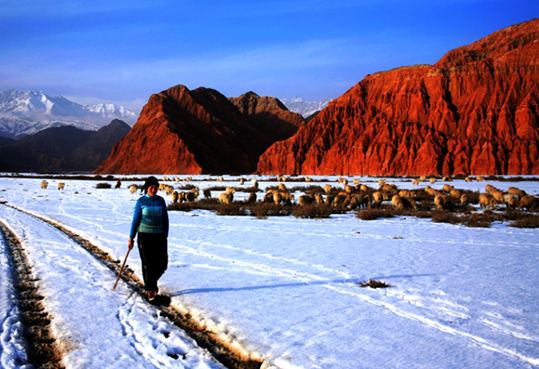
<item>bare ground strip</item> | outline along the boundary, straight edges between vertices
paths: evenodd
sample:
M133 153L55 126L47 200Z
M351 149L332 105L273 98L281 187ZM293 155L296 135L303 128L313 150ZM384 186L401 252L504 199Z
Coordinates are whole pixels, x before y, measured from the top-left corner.
M208 331L201 326L198 320L193 319L189 314L185 314L169 306L156 306L160 311L161 316L168 319L175 325L183 330L195 340L199 346L206 349L222 364L228 368L233 369L257 369L261 367L262 362L253 360L234 347L231 347L221 340L215 332ZM4 204L38 219L51 225L66 235L89 252L116 274L119 272L121 261L114 258L87 240L58 223L25 211L8 204ZM143 284L129 267L125 267L120 278L125 282L142 297L145 298L146 294ZM30 268L27 264L25 256L19 241L19 246L21 255L24 265L23 269L29 272ZM40 296L35 299L43 314L42 305L39 301L44 298ZM40 366L45 369L51 368L52 369L61 368L61 366ZM10 232L0 221L0 229ZM32 281L30 275L30 280L33 284L29 288L33 288L37 289L35 281ZM49 335L47 341L52 348L52 340ZM29 342L34 340L33 336L28 337ZM54 352L54 356L58 360L59 354ZM50 325L50 321L42 326L46 326ZM36 312L35 317L41 317ZM11 232L11 237L16 238Z

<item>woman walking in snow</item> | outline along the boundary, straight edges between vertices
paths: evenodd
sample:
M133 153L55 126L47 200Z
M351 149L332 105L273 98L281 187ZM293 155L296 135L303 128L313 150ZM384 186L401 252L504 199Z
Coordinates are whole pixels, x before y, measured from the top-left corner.
M140 197L136 202L128 245L130 251L133 247L134 239L138 231L138 245L142 266L143 277L146 290L150 301L154 300L158 293L157 282L167 269L168 261L167 241L169 228L169 222L167 209L165 200L157 194L159 187L158 179L150 175L145 182L143 189L145 195Z

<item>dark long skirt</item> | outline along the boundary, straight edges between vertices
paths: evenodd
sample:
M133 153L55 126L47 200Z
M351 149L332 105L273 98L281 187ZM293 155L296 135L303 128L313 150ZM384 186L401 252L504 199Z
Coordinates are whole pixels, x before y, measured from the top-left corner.
M164 233L142 233L138 232L138 246L142 264L142 269L145 288L148 291L158 292L157 282L164 273L167 268L168 264L167 239Z

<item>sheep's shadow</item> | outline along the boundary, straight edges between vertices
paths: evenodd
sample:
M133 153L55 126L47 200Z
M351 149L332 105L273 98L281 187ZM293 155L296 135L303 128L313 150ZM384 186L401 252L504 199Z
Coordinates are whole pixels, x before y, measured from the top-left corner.
M215 293L230 292L247 291L271 289L282 288L291 288L304 287L318 285L341 284L352 283L357 284L361 281L355 278L353 279L341 279L325 281L302 282L278 284L258 286L231 287L211 288L212 287L204 288L198 288L188 289L170 293L169 296L174 297L184 295L202 293Z

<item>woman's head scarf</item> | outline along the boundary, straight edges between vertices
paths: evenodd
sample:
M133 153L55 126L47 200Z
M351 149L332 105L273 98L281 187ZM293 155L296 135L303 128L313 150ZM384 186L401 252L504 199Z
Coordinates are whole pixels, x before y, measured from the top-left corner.
M147 194L147 191L150 186L155 185L159 186L159 183L156 177L152 176L151 176L147 178L143 187L142 188L144 194Z

